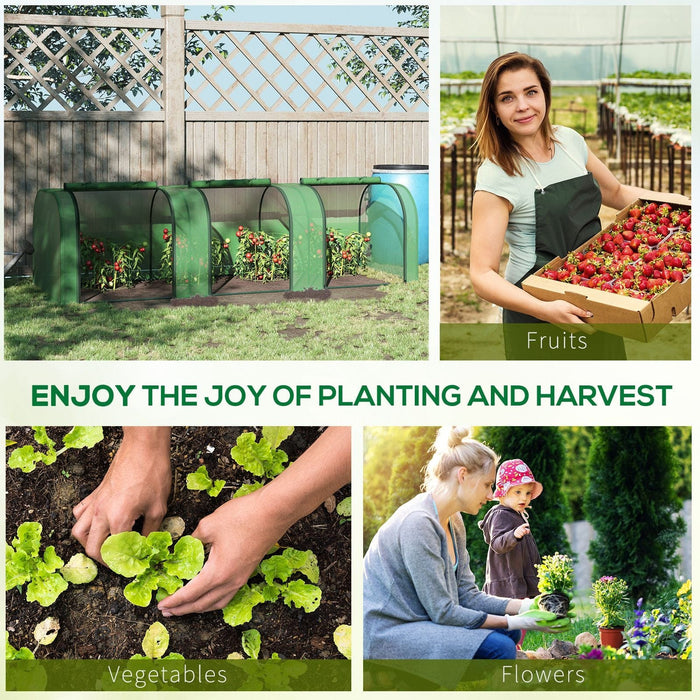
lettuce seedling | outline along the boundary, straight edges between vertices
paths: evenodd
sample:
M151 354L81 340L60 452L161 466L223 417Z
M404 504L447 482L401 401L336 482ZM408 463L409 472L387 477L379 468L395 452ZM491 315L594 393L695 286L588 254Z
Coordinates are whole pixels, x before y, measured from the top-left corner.
M351 517L351 497L346 497L337 505L336 510L338 514L342 518L341 523L344 522Z
M63 448L56 450L55 443L48 435L44 426L33 426L35 441L46 448L46 452L37 451L33 446L28 445L15 449L11 454L8 460L8 468L19 469L26 473L32 472L40 461L48 465L53 464L62 453L69 449L80 449L84 447L90 448L103 439L103 431L101 426L94 427L76 426L63 437Z
M281 428L263 428L263 435L258 442L254 433L250 432L244 432L237 439L236 445L231 449L231 456L242 468L259 477L272 478L283 471L288 460L288 456L283 450L277 449L277 445L291 433L280 432Z
M174 660L183 660L184 656L178 653L171 652L166 656L164 656L169 644L169 633L162 623L156 621L147 630L142 641L142 648L145 654L134 654L129 659L153 659Z
M173 593L183 586L183 579L192 579L201 569L204 562L204 549L202 541L189 535L181 537L170 552L172 541L171 533L156 531L145 537L134 531L128 531L109 536L102 545L101 556L103 560L112 571L126 577L136 577L124 589L124 596L136 606L145 607L150 605L154 589L158 601Z
M339 652L347 659L351 659L351 626L346 624L341 624L335 629L333 637L334 641Z
M18 527L17 535L12 541L12 545L6 544L6 591L27 582L26 599L29 603L35 601L45 607L54 603L60 594L68 588L68 582L57 572L64 564L63 560L56 554L53 546L46 547L42 556L40 556L42 525L37 522L24 522Z
M203 490L211 497L217 497L225 485L225 480L220 480L212 481L205 465L201 465L196 471L187 475L186 482L188 490Z
M312 612L320 606L322 591L316 584L320 576L317 558L310 550L302 551L287 547L281 554L270 556L262 561L251 578L257 575L263 576L264 581L244 584L223 610L224 621L233 626L244 624L251 620L254 607L265 602L273 602L281 597L284 603L290 607L302 608L307 612ZM307 583L300 579L289 580L296 572L304 576L312 583Z
M12 646L12 645L9 641L9 631L6 630L6 660L30 660L35 659L34 653L27 647L21 647L18 649Z
M258 659L261 647L261 635L257 629L250 629L242 632L242 647L244 652L252 659Z

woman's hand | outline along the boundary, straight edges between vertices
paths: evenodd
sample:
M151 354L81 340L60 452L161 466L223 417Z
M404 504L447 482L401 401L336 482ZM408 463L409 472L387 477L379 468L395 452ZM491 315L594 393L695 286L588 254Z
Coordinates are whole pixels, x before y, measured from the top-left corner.
M592 312L580 308L564 300L553 300L555 301L543 302L538 313L533 314L542 320L557 325L562 325L583 324L588 319L593 317Z

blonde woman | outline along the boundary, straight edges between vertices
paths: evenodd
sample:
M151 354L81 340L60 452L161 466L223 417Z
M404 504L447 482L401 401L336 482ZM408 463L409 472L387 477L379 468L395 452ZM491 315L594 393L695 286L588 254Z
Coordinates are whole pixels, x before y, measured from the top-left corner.
M513 599L488 595L479 590L470 569L462 513L474 515L491 499L498 457L490 448L470 438L468 428L450 426L441 428L433 446L433 455L426 467L422 493L403 505L382 525L371 542L363 561L364 595L364 657L378 659L436 659L513 658L523 629L551 630L537 626L534 619L518 615L531 607L532 599Z

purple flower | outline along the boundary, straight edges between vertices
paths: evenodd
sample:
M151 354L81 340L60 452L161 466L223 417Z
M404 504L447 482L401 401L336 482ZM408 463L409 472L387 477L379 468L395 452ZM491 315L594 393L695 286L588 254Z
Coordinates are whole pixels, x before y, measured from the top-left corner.
M602 651L598 648L592 648L589 652L579 655L579 658L582 659L603 660L604 656Z

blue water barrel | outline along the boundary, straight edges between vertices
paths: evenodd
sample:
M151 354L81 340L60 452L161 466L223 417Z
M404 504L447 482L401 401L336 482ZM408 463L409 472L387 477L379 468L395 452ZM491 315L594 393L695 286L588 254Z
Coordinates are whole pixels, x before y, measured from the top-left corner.
M373 166L373 174L379 177L384 182L403 185L409 190L415 202L418 214L418 264L428 263L429 257L428 231L429 227L429 170L427 165L378 164Z

